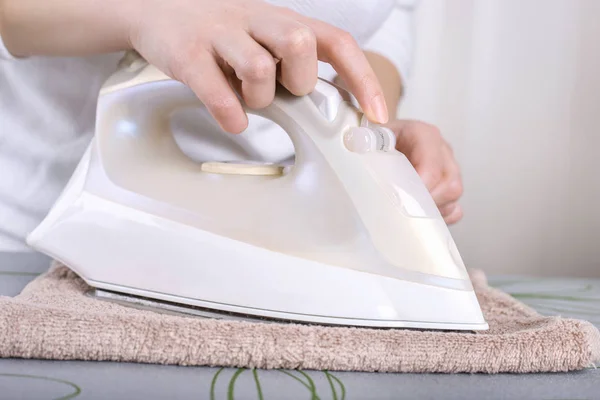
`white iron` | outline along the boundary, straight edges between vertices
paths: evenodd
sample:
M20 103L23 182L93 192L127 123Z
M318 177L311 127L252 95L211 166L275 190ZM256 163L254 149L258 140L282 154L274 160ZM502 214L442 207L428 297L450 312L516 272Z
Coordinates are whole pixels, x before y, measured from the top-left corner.
M185 155L177 144L169 127L170 114L184 107L203 107L190 89L138 58L129 59L101 90L97 112L96 135L63 193L43 222L27 238L32 247L68 265L103 297L117 301L132 300L139 306L159 304L163 309L179 312L185 309L195 314L264 317L277 320L353 326L463 330L486 330L487 326L464 265L450 233L430 195L406 157L396 150L393 132L366 122L360 111L347 101L347 93L322 80L311 95L297 98L279 86L273 105L261 110L246 110L278 123L289 135L297 152L293 167L215 162L197 163Z

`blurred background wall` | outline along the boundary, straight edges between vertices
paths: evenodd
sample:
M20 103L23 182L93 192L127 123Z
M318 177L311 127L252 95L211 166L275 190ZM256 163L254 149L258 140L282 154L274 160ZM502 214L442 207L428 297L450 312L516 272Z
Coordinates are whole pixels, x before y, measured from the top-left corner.
M421 119L438 125L453 147L463 170L465 189L463 201L465 216L452 230L467 265L495 273L518 273L552 275L600 276L600 25L600 0L421 0L415 20L415 58L405 100L400 109L401 117Z

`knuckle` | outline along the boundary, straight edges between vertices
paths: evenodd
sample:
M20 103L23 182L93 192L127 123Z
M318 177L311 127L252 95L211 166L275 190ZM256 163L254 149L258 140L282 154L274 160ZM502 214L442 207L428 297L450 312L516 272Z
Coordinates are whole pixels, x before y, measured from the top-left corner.
M244 100L249 107L255 109L260 109L264 108L268 106L273 102L274 98L274 91L273 93L263 94L260 96L244 95Z
M260 81L264 81L270 79L274 79L276 68L274 60L269 55L259 55L250 58L242 67L241 76L241 80Z
M356 41L352 35L346 31L339 30L336 36L335 45L342 51L348 51L358 47L358 45Z
M441 136L441 132L439 128L432 124L423 121L417 120L410 120L407 125L411 131L417 132L420 134L425 134L431 136L435 136L437 137Z
M168 69L169 74L176 78L180 80L185 84L189 84L188 80L188 76L187 72L189 63L186 57L181 54L176 54L172 57L171 57Z
M312 30L307 27L300 27L289 32L283 39L283 45L287 51L295 55L305 56L309 56L316 52L316 38Z
M461 179L455 178L448 183L448 189L447 187L449 197L453 199L457 199L461 197L464 189L463 186Z
M419 121L415 121L415 123L418 129L424 132L426 132L433 136L437 137L441 137L441 133L440 129L436 126L425 122Z
M237 100L227 96L213 95L207 98L204 102L205 106L212 112L215 117L221 118L229 117L236 112L236 104Z
M420 175L423 181L428 188L431 189L437 185L440 181L443 175L440 169L435 166L430 166L424 163L420 165L417 169L418 174Z
M336 28L331 31L329 38L323 44L327 46L328 52L337 57L347 56L348 54L352 54L356 52L358 45L356 41L352 35L346 31Z
M181 80L185 83L186 80L190 71L194 69L194 64L204 51L202 44L198 43L190 43L185 46L176 46L169 59L169 72L176 78Z
M432 185L434 185L438 184L441 180L443 176L442 171L438 168L432 168L429 172L428 177L429 175L429 180Z
M461 207L459 205L456 209L448 219L449 220L448 223L451 224L457 223L459 221L463 218L464 214L464 213Z

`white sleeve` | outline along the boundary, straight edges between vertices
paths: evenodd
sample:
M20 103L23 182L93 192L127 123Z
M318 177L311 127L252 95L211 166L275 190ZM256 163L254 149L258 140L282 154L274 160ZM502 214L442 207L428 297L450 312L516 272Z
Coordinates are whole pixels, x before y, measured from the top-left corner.
M412 58L413 42L413 13L415 6L415 2L408 0L399 0L396 4L388 18L384 22L380 28L367 40L363 46L363 50L369 51L380 54L390 60L400 73L403 81L406 81L410 72Z
M6 49L6 48L3 41L1 35L0 37L0 60L12 60L16 58Z

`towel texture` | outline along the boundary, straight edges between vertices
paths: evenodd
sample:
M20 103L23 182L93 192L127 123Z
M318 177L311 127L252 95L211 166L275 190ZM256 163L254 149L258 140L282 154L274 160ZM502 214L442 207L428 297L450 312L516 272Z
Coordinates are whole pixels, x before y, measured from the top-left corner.
M532 372L569 371L589 367L600 358L600 334L594 326L584 321L543 316L504 293L489 287L484 274L479 271L471 271L471 277L490 330L484 333L463 333L393 329L370 329L214 320L163 314L135 309L93 299L86 295L90 289L78 276L62 265L56 264L49 271L32 282L15 298L0 297L0 357L31 358L63 360L94 360L189 365L358 371L468 373Z

